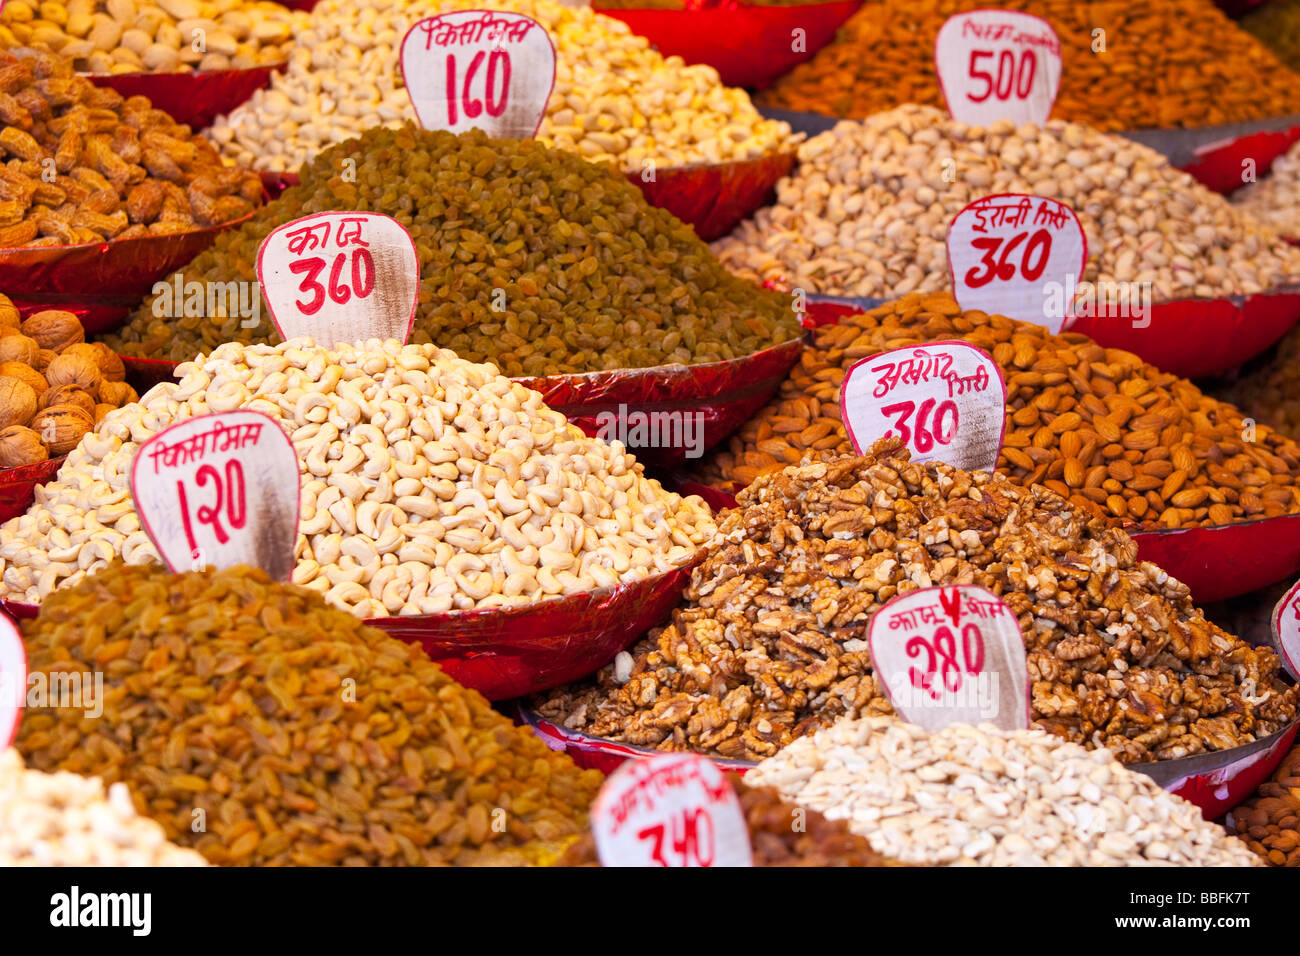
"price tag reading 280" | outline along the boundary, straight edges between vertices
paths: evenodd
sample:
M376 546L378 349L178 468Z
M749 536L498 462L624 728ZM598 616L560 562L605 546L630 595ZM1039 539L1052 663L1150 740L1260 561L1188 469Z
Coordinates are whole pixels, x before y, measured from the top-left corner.
M1060 41L1049 22L1031 14L997 9L985 9L956 14L947 20L936 38L935 61L940 84L952 118L970 125L987 126L999 120L1010 119L1018 126L1029 122L1040 126L1047 121L1059 89L1062 69Z
M898 436L916 461L936 460L966 470L994 471L1002 442L1006 391L1000 369L987 353L964 342L945 341L887 351L858 361L847 371L841 387L841 414L853 448L861 455L876 439Z
M621 765L607 780L592 808L591 822L599 859L604 866L663 867L713 867L753 865L748 830L737 796L720 769L707 758L694 753L673 753L631 760Z
M169 568L176 573L209 566L223 568L242 563L260 567L275 579L288 580L294 568L300 493L299 465L297 451L276 421L259 412L241 410L194 417L162 430L141 445L133 461L130 478L131 492L142 524Z
M873 616L868 633L869 650L877 678L881 681L896 711L906 720L934 732L952 723L992 723L1005 730L1028 728L1031 714L1025 646L1016 617L1000 599L980 587L961 585L915 590L891 599Z
M277 329L283 339L306 335L325 346L361 342L373 338L407 340L414 322L420 277L418 259L412 237L398 221L378 213L354 212L323 212L289 222L272 231L260 245L257 262L258 277Z
M978 199L961 210L951 221L946 239L953 294L963 310L981 310L1045 326L1058 333L1071 313L1071 304L1064 301L1067 291L1078 287L1087 259L1086 236L1071 207L1050 198L1020 194L999 194Z
M405 85L422 128L460 133L478 127L494 138L526 139L537 135L554 85L557 55L548 33L537 21L521 14L498 11L470 10L443 14L416 22L406 34L401 46L401 65Z

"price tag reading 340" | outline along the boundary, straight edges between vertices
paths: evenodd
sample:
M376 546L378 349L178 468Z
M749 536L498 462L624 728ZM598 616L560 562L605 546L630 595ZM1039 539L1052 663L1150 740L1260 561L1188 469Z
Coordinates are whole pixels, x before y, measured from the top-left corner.
M591 823L600 862L605 866L642 867L701 867L752 866L752 856L748 830L737 796L721 770L707 758L694 753L673 753L631 760L621 765L606 781L592 808Z
M1272 635L1275 647L1284 665L1293 678L1300 682L1300 582L1296 582L1283 596L1275 606L1271 618Z
M1084 271L1088 250L1082 227L1071 207L1046 197L1021 194L999 194L975 200L959 212L951 221L946 239L953 295L963 310L980 310L1046 326L1054 333L1060 331L1071 311L1070 304L1063 302L1065 290L1075 288Z
M176 573L211 566L221 569L242 563L260 567L275 579L286 580L292 575L298 528L300 484L298 453L277 422L261 412L239 410L195 417L166 428L140 445L132 464L130 480L132 496L143 526L169 568Z
M980 587L963 585L927 588L900 595L886 603L873 617L868 633L869 651L877 675L898 715L933 732L954 723L992 723L1004 730L1028 728L1031 714L1025 646L1016 617L1000 599Z
M306 335L325 346L358 343L374 338L407 341L414 323L420 277L415 244L404 226L389 216L366 212L325 212L298 219L278 227L260 244L257 262L258 277L277 329L283 339Z
M1029 122L1041 126L1048 120L1060 85L1062 69L1060 41L1049 22L1031 14L997 9L984 9L954 15L945 22L936 39L935 62L941 89L953 119L970 125L987 126L999 120L1010 119L1018 126Z
M987 353L964 342L946 341L890 350L858 361L847 371L841 387L842 418L855 451L861 454L880 438L898 436L917 462L935 460L966 470L994 471L1002 442L1006 388L1000 369Z
M537 134L555 82L555 48L545 28L525 15L500 11L470 10L444 14L419 21L406 33L401 46L401 66L405 85L422 128L461 133L478 127L494 138L527 139Z

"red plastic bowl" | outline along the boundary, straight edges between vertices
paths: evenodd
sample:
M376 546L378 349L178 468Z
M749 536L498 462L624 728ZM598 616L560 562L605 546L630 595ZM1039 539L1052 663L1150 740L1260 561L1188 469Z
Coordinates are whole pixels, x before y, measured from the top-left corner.
M0 522L7 521L26 512L34 500L34 490L37 485L46 483L54 478L66 458L62 456L57 458L22 466L0 470Z
M1248 122L1187 129L1149 129L1125 131L1118 134L1159 151L1176 167L1188 173L1214 191L1227 195L1243 186L1244 162L1253 160L1255 177L1261 179L1266 176L1273 161L1300 138L1300 116L1293 115Z
M258 90L268 86L272 72L285 70L285 63L246 69L166 73L86 74L87 78L97 86L113 89L126 98L138 95L148 98L156 108L167 112L176 122L189 125L195 132L209 127L216 117L228 113L245 102Z
M1143 531L1126 529L1137 543L1139 559L1154 563L1188 586L1196 602L1202 604L1241 595L1300 575L1300 515L1285 515L1277 517L1217 526L1182 529Z
M680 220L693 226L700 239L710 241L727 235L738 223L772 200L777 182L793 168L797 155L791 150L749 160L710 165L656 168L653 180L647 181L648 173L627 172L627 178L640 188L647 201L653 205L667 210Z
M837 29L861 7L861 0L841 0L833 2L791 6L746 6L688 10L604 8L597 2L592 7L599 13L623 21L635 33L647 38L665 56L679 55L687 64L707 64L717 70L723 83L729 86L764 88L801 63L810 59L833 38ZM797 53L792 48L795 29L804 30L805 48Z

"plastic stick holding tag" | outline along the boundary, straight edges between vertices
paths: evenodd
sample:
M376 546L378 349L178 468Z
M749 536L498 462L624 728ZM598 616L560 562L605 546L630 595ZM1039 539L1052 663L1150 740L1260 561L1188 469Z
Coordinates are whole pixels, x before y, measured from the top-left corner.
M1300 681L1300 582L1296 582L1283 596L1274 607L1270 620L1274 645L1286 669L1295 680Z
M289 580L294 568L299 514L300 478L298 454L276 420L259 412L240 410L195 417L164 429L141 445L132 463L130 487L140 521L168 567L175 573L211 566L221 569L242 563L260 567L276 580Z
M1028 728L1031 717L1025 645L1015 615L999 598L978 586L931 587L899 595L888 602L873 616L867 637L874 670L899 716L932 732L954 723L990 723L1007 730Z
M23 639L15 623L8 615L0 613L0 750L11 746L16 739L26 697L28 672Z
M422 128L461 133L478 127L494 138L526 139L537 135L556 79L556 53L548 32L536 21L521 14L500 11L470 10L439 15L416 22L404 37L401 48L401 65L404 82Z
M1029 123L1041 126L1048 120L1059 89L1062 71L1061 44L1049 21L1029 14L999 9L983 9L952 15L938 32L935 45L936 71L951 117L969 125L986 126L1003 119L1011 119L1018 126Z
M847 372L841 386L841 406L843 421L855 451L861 454L878 439L897 435L916 461L937 460L965 470L994 471L1004 432L1006 389L1001 370L987 353L963 342L944 341L894 349L857 361Z
M950 279L955 298L963 310L978 310L1043 325L1058 333L1072 312L1072 306L1087 259L1087 243L1081 224L1071 207L1046 197L1023 194L998 194L978 199L963 208L950 222L947 239Z
M607 779L592 808L591 824L599 858L603 866L644 867L715 867L752 865L751 846L747 827L737 796L721 770L707 758L693 753L672 753L625 762Z
M414 242L408 231L393 218L375 212L323 212L295 220L276 228L262 241L257 258L257 275L281 339L309 336L322 346L363 342L369 339L396 339L404 343L409 339L417 308L420 270Z

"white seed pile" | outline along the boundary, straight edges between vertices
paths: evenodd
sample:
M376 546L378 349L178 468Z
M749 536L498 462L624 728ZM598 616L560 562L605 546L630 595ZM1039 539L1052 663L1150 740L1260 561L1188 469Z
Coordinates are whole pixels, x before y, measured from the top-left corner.
M69 455L54 481L37 488L33 507L0 527L1 591L14 600L36 602L60 585L74 583L120 554L130 564L158 559L135 511L129 488L130 465L141 442L175 422L205 413L245 409L263 412L280 422L299 452L302 478L300 524L294 582L318 591L334 606L367 617L521 605L625 583L685 565L715 529L704 501L665 492L621 445L589 438L544 404L541 395L500 375L494 365L465 362L448 349L378 340L328 349L301 337L275 346L228 343L177 368L178 383L156 385L140 401L109 414Z
M645 172L650 162L660 167L750 159L796 143L787 124L763 119L744 91L724 86L712 66L686 66L680 57L663 57L619 20L545 0L324 0L313 9L310 28L299 36L285 74L272 76L272 84L226 117L219 117L207 134L232 161L260 170L292 173L324 147L354 136L376 125L394 126L415 116L400 71L400 47L408 28L423 18L464 9L504 10L528 15L548 30L557 52L555 85L537 138L544 144L577 152L591 161L609 160L628 171Z
M745 779L753 786L774 786L789 800L820 811L829 819L844 819L879 852L906 862L949 865L1036 866L1258 865L1258 858L1240 841L1204 819L1196 806L1164 791L1149 778L1126 769L1105 750L1090 751L1039 730L1008 732L990 726L953 725L935 734L886 716L845 721L796 741L758 765Z
M1042 127L1001 122L985 127L966 126L933 107L909 105L856 122L845 121L799 147L800 164L777 187L777 201L712 245L715 252L732 271L756 281L773 279L809 292L889 299L950 288L945 237L952 218L974 199L1004 193L1040 194L1072 206L1086 234L1089 260L1081 281L1108 283L1149 283L1152 302L1255 293L1300 280L1300 250L1287 245L1269 228L1175 168L1154 150L1082 125L1054 120Z
M1266 177L1233 193L1232 201L1242 210L1258 218L1286 237L1300 238L1300 142L1274 161Z
M0 754L0 866L203 866L207 863L198 852L169 843L160 824L136 813L125 783L112 784L105 795L102 779L68 772L47 773L26 768L19 753L11 748Z

